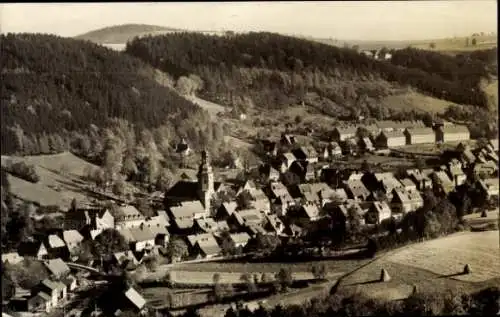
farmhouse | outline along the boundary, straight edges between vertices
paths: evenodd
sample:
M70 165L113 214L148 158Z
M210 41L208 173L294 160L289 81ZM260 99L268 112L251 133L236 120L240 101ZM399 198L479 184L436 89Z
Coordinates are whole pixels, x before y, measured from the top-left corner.
M200 235L196 237L196 241L193 246L192 255L199 258L210 258L218 256L222 251L218 244L213 235Z
M65 216L63 228L67 230L80 230L85 227L91 230L103 230L108 229L115 228L115 224L114 217L108 209L99 208L101 209L85 209L69 210L65 214Z
M293 145L297 144L297 141L295 136L290 134L284 134L286 133L282 134L280 141L280 144L285 147L289 146L293 146Z
M65 277L70 273L70 269L67 265L62 259L58 258L56 259L49 260L45 262L44 263L44 264L47 269L52 276L57 279L61 279Z
M49 279L45 279L38 285L33 289L34 293L44 292L50 296L51 307L56 307L62 300L66 299L67 293L67 286L62 283L57 281L53 281Z
M460 125L452 125L450 126L444 126L440 128L436 129L436 142L440 142L444 143L449 142L453 142L466 141L470 139L470 134L469 130L466 126Z
M459 186L466 182L466 176L463 171L462 168L462 164L456 159L452 159L448 164L448 172L451 179L454 182L455 186Z
M310 181L314 179L316 175L315 172L313 165L311 164L307 161L296 161L291 165L290 170L290 172L294 173L296 175L300 178L301 182L306 182Z
M499 151L499 142L498 138L494 139L490 139L489 142L489 143L494 151L497 152Z
M367 224L379 224L383 222L385 220L391 218L392 212L391 214L391 210L389 206L385 201L381 202L376 200L368 210L365 216L366 225Z
M281 154L280 158L281 162L285 163L287 169L291 167L292 163L296 161L297 159L293 153L289 152L284 152L286 153Z
M296 149L292 152L296 158L300 160L304 160L310 163L317 163L319 159L318 154L314 147L310 145L306 146L302 146L297 149Z
M399 131L383 131L377 136L376 141L376 143L378 148L391 148L405 146L406 144L406 138L403 132Z
M261 176L263 180L267 182L270 181L278 181L280 176L280 173L269 164L264 164L259 167L259 171Z
M350 180L348 181L344 184L345 188L345 190L351 199L359 200L364 201L370 195L370 191L366 188L362 181L354 179L355 180Z
M437 189L445 193L446 194L450 193L454 188L455 187L453 182L444 171L437 171L432 174L433 176L434 181L433 188Z
M14 265L19 263L23 261L24 257L20 256L19 253L15 252L11 252L9 253L4 253L1 255L2 261L3 264L8 263Z
M190 201L184 202L177 206L170 207L170 211L172 220L177 229L183 230L188 229L192 227L194 223L194 219L197 219L208 216L200 201Z
M155 244L157 236L161 234L164 235L168 235L168 231L163 227L157 227L149 228L142 225L136 229L136 227L120 229L120 232L128 243L131 244L134 251L139 252L143 251L144 249L148 249L152 248Z
M183 157L184 157L188 156L191 152L191 150L188 144L184 138L182 138L180 142L176 145L175 152Z
M499 193L499 179L497 178L490 178L486 179L482 179L478 181L479 189L480 187L481 194L484 198L488 200L492 198L494 198L498 199Z
M338 158L342 156L342 150L340 146L337 142L330 142L327 147L327 148L329 152L329 156L332 158Z
M115 223L115 229L128 228L137 227L144 222L145 218L143 214L132 205L122 206L118 207L117 213L114 215Z
M359 145L362 150L367 151L369 152L374 150L375 149L371 141L368 137L363 137L365 138L361 138L359 142Z
M336 127L333 131L332 136L332 140L337 142L342 141L344 141L351 138L355 138L358 128L357 126L348 126L346 127Z
M406 171L407 174L410 178L416 185L418 190L422 191L428 188L432 188L432 181L429 177L428 175L432 173L432 171L426 172L428 171L422 171L418 169L410 169Z
M406 137L406 144L409 145L418 144L422 144L435 143L435 139L436 139L434 130L432 128L428 128L422 127L424 128L407 128L404 132L404 133Z
M263 227L266 230L276 235L280 235L284 232L285 228L285 226L282 220L276 215L267 215L266 217L266 221Z
M71 253L77 250L84 238L77 230L66 230L62 232L63 238L63 239L70 252Z
M246 246L248 242L251 238L248 234L249 233L236 233L228 235L225 242L230 244L229 245L233 248L243 248Z

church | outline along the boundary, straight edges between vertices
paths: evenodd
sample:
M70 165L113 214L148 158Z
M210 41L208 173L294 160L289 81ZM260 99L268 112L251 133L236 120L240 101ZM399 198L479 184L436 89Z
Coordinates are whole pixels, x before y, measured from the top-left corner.
M197 181L187 180L183 180L179 181L165 193L165 208L170 211L172 220L177 224L178 229L189 229L192 223L196 219L210 217L211 207L211 201L217 189L222 184L218 182L214 182L214 176L208 153L204 149L202 156L197 175Z

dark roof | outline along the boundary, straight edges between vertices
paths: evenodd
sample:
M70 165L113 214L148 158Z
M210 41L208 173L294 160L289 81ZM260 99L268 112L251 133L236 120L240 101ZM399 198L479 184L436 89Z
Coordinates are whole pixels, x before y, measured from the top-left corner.
M189 149L189 148L188 144L184 143L179 143L176 147L176 153L180 153L185 151Z
M19 245L18 250L19 254L22 255L35 256L38 252L42 243L43 242L37 241L24 241Z
M192 200L196 200L199 198L198 195L198 184L197 182L187 181L179 181L171 188L170 188L166 194L166 197L175 197L176 199L187 200L191 201Z

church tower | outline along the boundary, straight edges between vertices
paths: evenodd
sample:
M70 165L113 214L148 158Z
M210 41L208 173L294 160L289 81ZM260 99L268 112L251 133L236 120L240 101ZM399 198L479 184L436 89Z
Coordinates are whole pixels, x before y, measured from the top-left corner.
M214 177L211 165L210 164L208 153L204 149L202 152L202 159L199 168L197 176L198 180L198 194L205 208L205 211L209 213L211 208L210 202L212 197L214 193Z

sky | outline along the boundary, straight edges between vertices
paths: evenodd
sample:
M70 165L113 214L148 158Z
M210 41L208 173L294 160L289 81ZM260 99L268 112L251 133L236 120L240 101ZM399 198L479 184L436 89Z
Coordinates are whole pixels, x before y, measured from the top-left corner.
M51 33L63 36L75 36L89 31L108 26L131 23L150 24L192 30L218 31L231 30L238 32L253 31L266 31L326 38L357 40L409 40L432 39L467 35L480 32L497 32L497 10L496 1L486 0L463 1L378 1L298 2L249 2L171 3L71 3L3 4L0 10L0 32L30 32Z

